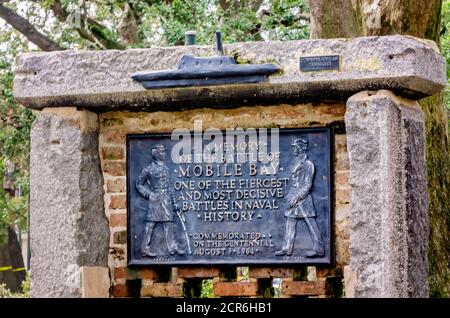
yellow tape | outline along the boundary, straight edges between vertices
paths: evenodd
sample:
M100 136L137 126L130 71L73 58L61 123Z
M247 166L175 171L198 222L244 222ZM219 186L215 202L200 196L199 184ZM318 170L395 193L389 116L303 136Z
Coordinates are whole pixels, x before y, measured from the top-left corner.
M17 268L13 269L12 266L7 266L3 267L0 267L0 271L6 271L10 270L14 272L22 271L26 271L26 268L25 267L19 268Z

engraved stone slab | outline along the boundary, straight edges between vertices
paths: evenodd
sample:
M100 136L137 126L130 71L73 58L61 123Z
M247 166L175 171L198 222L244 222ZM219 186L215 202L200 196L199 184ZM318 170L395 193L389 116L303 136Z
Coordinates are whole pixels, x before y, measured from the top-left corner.
M128 262L130 266L137 265L238 264L242 265L259 264L330 264L333 260L331 248L331 137L331 128L258 130L258 137L266 133L266 142L251 139L241 131L231 139L218 129L215 134L223 134L222 140L215 135L214 140L195 135L172 140L170 134L127 135ZM184 153L177 157L180 146L193 145L202 149L200 158ZM265 163L253 157L255 149L260 149L267 146L268 159ZM244 161L229 150L244 149ZM223 163L218 162L217 157L226 159ZM229 162L232 156L235 162Z

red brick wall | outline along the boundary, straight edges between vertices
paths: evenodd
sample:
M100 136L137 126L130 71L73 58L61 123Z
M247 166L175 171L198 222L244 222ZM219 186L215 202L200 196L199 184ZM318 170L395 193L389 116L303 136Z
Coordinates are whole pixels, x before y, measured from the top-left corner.
M182 297L188 294L197 295L203 279L212 279L214 296L219 297L234 296L257 297L273 295L272 282L273 278L281 278L281 297L301 296L328 297L339 294L339 287L342 283L343 267L349 263L348 240L348 218L351 189L348 183L349 167L345 134L335 134L335 163L334 186L335 190L334 233L336 266L332 268L324 268L308 266L300 266L289 268L249 268L247 277L238 274L239 268L197 267L148 268L139 270L127 268L126 243L126 153L125 134L139 133L171 132L175 127L192 128L194 119L203 119L203 129L214 127L221 129L237 126L245 128L252 127L267 127L296 128L322 126L335 122L343 122L345 108L344 104L294 105L262 106L219 110L205 109L177 112L134 113L128 112L111 112L100 114L100 134L99 139L101 162L105 185L105 209L111 229L109 264L112 280L111 292L113 297Z

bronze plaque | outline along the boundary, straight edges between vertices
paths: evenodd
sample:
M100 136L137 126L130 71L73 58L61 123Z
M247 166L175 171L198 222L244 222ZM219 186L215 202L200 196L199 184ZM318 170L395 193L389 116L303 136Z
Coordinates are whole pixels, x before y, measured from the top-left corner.
M163 134L127 135L128 261L129 265L202 265L225 264L245 265L272 264L331 264L333 258L331 244L332 176L332 137L331 128L312 128L308 129L257 129L252 132L240 130L223 132L218 130L208 133L195 133L185 132L181 135Z
M300 57L300 70L303 72L315 71L332 70L339 70L339 55L329 55L327 56L314 56Z

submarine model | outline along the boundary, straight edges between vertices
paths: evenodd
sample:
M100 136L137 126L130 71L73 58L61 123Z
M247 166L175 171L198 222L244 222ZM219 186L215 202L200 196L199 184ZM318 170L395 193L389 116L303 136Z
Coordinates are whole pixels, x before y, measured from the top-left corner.
M176 69L134 73L131 77L142 84L144 88L149 89L171 88L178 87L205 86L231 84L253 83L268 82L268 76L282 70L279 66L270 63L266 64L237 64L232 57L223 55L223 48L220 30L216 34L218 55L210 57L197 57L190 55L183 55Z

